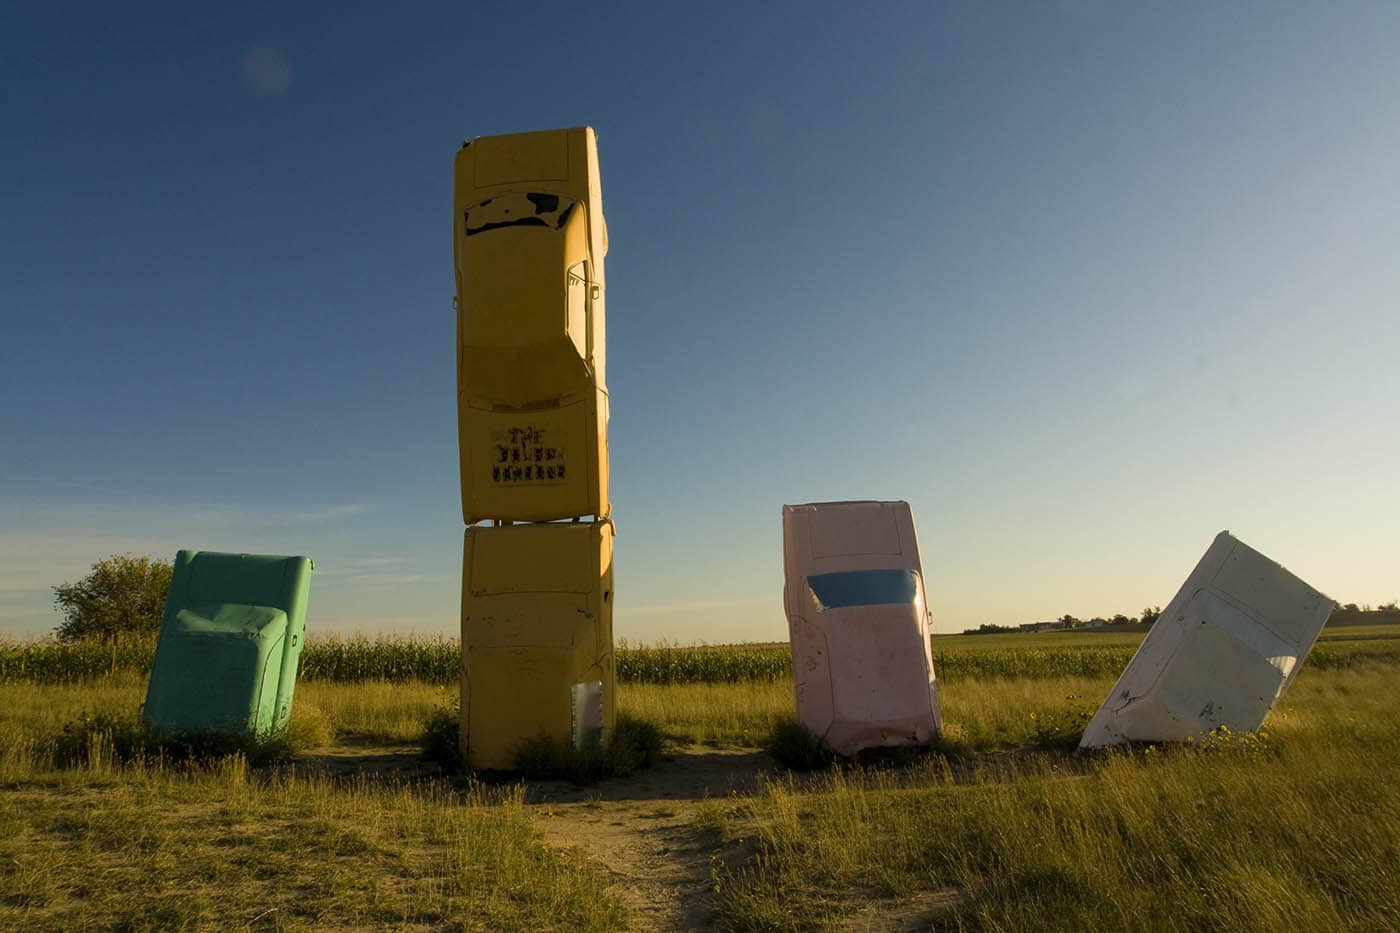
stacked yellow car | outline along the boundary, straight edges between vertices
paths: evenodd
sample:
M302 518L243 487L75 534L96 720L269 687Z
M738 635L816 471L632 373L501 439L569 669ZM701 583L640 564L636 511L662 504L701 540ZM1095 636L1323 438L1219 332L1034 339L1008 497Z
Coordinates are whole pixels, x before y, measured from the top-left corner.
M473 139L458 152L455 164L454 251L457 289L459 446L465 538L463 572L461 741L468 764L479 769L511 769L522 743L541 737L582 750L601 747L613 730L615 685L612 639L612 528L608 490L608 399L605 381L604 258L607 248L595 135L589 127Z

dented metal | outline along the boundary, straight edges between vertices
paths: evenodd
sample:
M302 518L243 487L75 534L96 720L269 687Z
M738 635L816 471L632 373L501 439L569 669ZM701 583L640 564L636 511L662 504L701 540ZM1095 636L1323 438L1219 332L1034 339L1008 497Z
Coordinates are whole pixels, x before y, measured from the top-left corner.
M460 744L469 765L482 769L511 769L522 742L544 736L563 748L596 750L605 744L615 721L615 660L612 635L613 525L607 521L590 523L538 523L467 529L464 536Z
M1297 673L1336 603L1291 573L1226 532L1221 532L1160 616L1085 731L1079 748L1092 748L1134 741L1191 741L1209 737L1223 728L1236 732L1257 730Z
M836 754L850 755L867 748L925 743L942 733L937 688L929 641L928 613L912 516L907 503L861 501L783 506L786 581L784 597L790 632L798 720Z
M607 246L595 136L591 128L581 128L474 138L457 153L454 168L454 259L457 293L457 358L460 478L464 520L545 521L609 515L607 426L609 411L605 368L605 258Z
M595 133L586 127L475 138L459 150L454 165L454 252L457 292L457 351L460 478L464 521L470 526L489 519L495 527L468 527L464 539L460 745L469 766L486 769L509 769L524 744L543 737L562 749L595 752L607 742L615 721L615 673L611 621L613 527L609 517L604 261L607 248Z

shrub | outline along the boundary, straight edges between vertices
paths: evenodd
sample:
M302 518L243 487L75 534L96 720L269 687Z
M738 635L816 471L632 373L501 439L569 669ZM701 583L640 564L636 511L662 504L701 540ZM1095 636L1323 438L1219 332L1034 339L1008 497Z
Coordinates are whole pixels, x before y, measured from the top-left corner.
M434 710L425 724L419 743L423 759L439 766L449 773L462 772L465 768L460 749L459 711L455 708L442 707Z
M794 718L784 718L777 721L764 744L764 749L784 766L792 770L806 771L830 765L835 759L834 755L823 746L818 738Z
M94 767L109 756L117 762L162 759L170 762L207 761L238 755L256 766L290 759L295 749L286 731L258 735L233 733L212 729L197 730L166 734L152 731L135 715L104 714L84 715L65 725L55 741L54 762L61 767Z
M1037 713L1030 713L1033 724L1031 735L1031 744L1045 750L1072 751L1076 749L1094 712L1094 707L1086 706L1060 716ZM1067 700L1082 701L1080 696L1069 696Z
M577 749L570 743L564 743L543 735L522 742L514 758L515 770L525 777L535 779L562 779L581 785L630 774L640 769L653 766L663 758L664 742L661 731L654 723L622 714L618 716L616 726L607 745L600 749Z

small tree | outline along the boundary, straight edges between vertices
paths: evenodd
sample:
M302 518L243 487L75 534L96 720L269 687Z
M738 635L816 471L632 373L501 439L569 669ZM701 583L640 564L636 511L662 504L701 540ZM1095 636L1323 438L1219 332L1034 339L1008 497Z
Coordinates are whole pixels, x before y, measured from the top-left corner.
M118 642L127 637L158 632L172 573L172 563L147 556L134 557L128 554L111 556L95 563L88 574L77 582L53 587L56 607L64 614L64 620L56 629L57 638L64 641L99 640L111 648L111 672L115 674Z
M1150 626L1156 622L1161 613L1161 607L1148 607L1143 609L1140 620L1144 624Z

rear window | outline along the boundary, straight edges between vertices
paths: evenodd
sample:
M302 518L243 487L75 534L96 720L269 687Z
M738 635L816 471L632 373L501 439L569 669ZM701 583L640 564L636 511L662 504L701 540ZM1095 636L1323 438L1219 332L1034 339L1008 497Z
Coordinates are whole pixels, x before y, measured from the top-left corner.
M562 231L577 204L574 200L551 193L537 192L512 192L489 198L463 211L463 223L465 236L469 237L500 228L518 226L533 226Z
M914 603L917 593L917 578L912 570L867 570L812 575L807 578L808 585L823 608L828 609L865 605Z

